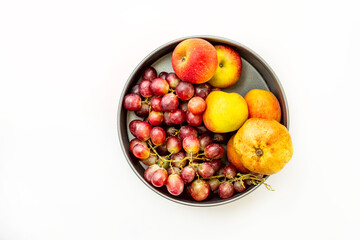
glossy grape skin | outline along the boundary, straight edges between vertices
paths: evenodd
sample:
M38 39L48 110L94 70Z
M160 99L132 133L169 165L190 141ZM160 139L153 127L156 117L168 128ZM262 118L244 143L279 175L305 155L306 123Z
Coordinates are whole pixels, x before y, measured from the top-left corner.
M154 164L155 164L158 159L158 158L155 154L150 152L150 156L149 157L145 159L141 159L142 163L144 163L146 165L150 166Z
M148 120L151 125L155 126L159 125L163 122L164 116L163 112L159 112L151 111L149 115Z
M195 177L195 173L196 174L194 169L193 168L189 166L185 166L182 170L180 174L182 179L185 181L183 182L189 183L193 181Z
M169 94L164 95L161 100L161 106L163 110L164 111L169 112L177 109L179 105L179 101L175 94L171 93L167 93Z
M165 156L169 154L169 153L167 149L166 144L165 144L158 146L156 149L157 153L161 156Z
M133 86L131 90L131 93L134 94L141 96L139 88L139 84L137 84Z
M200 114L196 115L192 113L189 111L187 111L186 114L186 119L187 123L191 126L195 126L193 127L199 126L202 122L202 115Z
M209 130L203 125L199 125L201 126L196 126L195 128L197 131L199 135L207 134L211 134L210 130Z
M240 193L245 191L246 189L246 187L244 183L243 185L241 180L237 181L234 182L234 187L235 191L239 192Z
M171 112L170 113L170 121L174 124L178 125L182 124L185 120L186 115L185 114L181 109L177 109Z
M215 172L219 171L219 170L221 167L222 163L220 159L215 159L209 162L213 168ZM223 174L224 173L220 174L223 175Z
M199 173L201 177L206 178L208 178L214 175L215 172L213 167L212 166L209 162L205 162L201 164L200 164L198 168L198 173Z
M166 128L165 133L166 131L166 136L176 136L178 132L178 131L175 127L171 126L170 126Z
M219 144L211 144L207 146L204 151L206 157L209 158L214 159L218 159L222 157L224 153L224 148Z
M178 137L171 136L170 138L169 136L166 142L166 147L168 152L175 154L179 152L180 152L181 148L181 142Z
M130 93L132 94L127 94L124 98L123 106L124 106L126 110L131 111L136 111L140 109L141 107L141 97L139 95Z
M146 140L150 139L150 134L151 128L150 124L144 121L141 121L137 123L135 127L135 137L142 141L148 141Z
M195 96L197 96L203 98L205 100L208 95L209 94L211 90L211 86L207 83L203 83L203 84L196 85L195 88Z
M215 133L213 137L213 141L216 143L224 144L227 143L228 138L227 134L223 133Z
M150 86L151 90L152 91L154 95L162 96L168 93L169 89L169 85L167 81L161 78L157 78L153 80Z
M152 142L156 145L161 145L165 142L166 138L166 134L163 128L159 127L154 127L150 132L150 137Z
M139 122L143 122L141 120L135 119L136 120L132 120L129 125L129 129L132 135L136 137L135 132L136 126Z
M180 174L181 173L181 169L177 167L171 167L173 168L169 167L167 170L168 175L175 174Z
M204 151L205 148L212 143L212 139L210 135L208 134L204 134L199 137L200 146L200 150L203 151Z
M149 80L151 81L156 78L157 74L156 70L152 67L148 67L143 71L142 78L142 79Z
M171 89L175 89L180 82L181 81L177 76L175 73L170 73L166 76L165 80L168 82Z
M163 168L159 168L161 169L156 170L153 174L151 178L151 183L156 187L161 187L165 185L168 177L167 170Z
M194 97L190 99L188 103L188 108L191 113L196 114L202 114L206 109L206 103L204 99L200 97Z
M196 179L198 180L193 181L190 187L190 193L194 200L198 201L202 201L206 199L209 195L210 191L210 187L208 183L204 180L200 179Z
M136 158L140 159L144 159L149 158L150 154L150 150L146 145L142 144L136 144L133 148L132 152Z
M179 105L179 109L181 109L185 114L188 110L188 102L183 102Z
M215 178L208 180L208 183L211 191L215 191L219 188L220 184L220 183L219 179Z
M193 127L186 125L181 127L180 126L179 132L179 136L182 141L185 137L189 136L193 136L197 137L198 136L197 132Z
M153 175L156 170L160 169L160 167L156 164L150 166L145 170L144 175L144 177L147 182L151 183L151 179Z
M192 84L188 82L181 81L177 86L176 89L176 93L179 98L179 99L184 100L189 100L192 96L193 98L194 92L194 88Z
M186 156L186 154L185 153L180 151L180 152L177 153L172 155L171 158L173 160L172 165L176 167L181 168L185 167L186 163L187 165L187 160L183 160ZM184 161L181 161L182 160Z
M147 143L136 138L135 138L131 140L129 144L129 148L132 153L134 147L138 144L142 144L146 146L147 146Z
M218 189L218 193L220 198L225 199L231 197L234 193L234 187L232 183L226 181L226 182L221 183Z
M152 99L150 103L151 109L153 111L161 112L162 111L161 104L161 99L163 98L159 97L156 97L152 98Z
M149 105L146 103L141 103L141 108L139 110L135 111L135 114L139 117L144 118L148 116L149 114Z
M228 165L224 167L224 176L227 178L231 179L235 177L236 175L237 170L235 166L231 164L228 164Z
M198 138L194 136L188 136L184 138L182 142L183 147L186 152L189 153L195 154L199 152L200 148L200 143Z
M151 87L151 81L147 80L142 80L144 81L141 81L139 85L139 89L141 96L146 97L152 97L153 95L152 91L150 85Z
M168 74L167 72L160 72L158 76L158 78L161 78L165 80Z
M177 174L171 174L168 178L166 183L166 187L169 193L175 196L177 196L181 194L183 192L184 188L184 183L180 176Z
M163 121L166 125L170 126L174 124L171 122L170 115L171 112L164 112L164 117Z

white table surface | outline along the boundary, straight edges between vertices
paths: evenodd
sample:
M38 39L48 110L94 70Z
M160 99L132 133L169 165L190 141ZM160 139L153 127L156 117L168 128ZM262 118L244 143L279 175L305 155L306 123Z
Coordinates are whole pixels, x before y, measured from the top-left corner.
M124 239L133 235L146 239L249 239L354 239L358 237L360 189L358 173L360 165L359 131L359 89L360 19L356 1L199 1L90 1L79 0L62 1L0 1L0 240L81 239ZM139 180L129 167L119 145L116 127L116 115L119 97L126 80L138 63L150 52L164 43L180 37L200 34L222 36L242 43L257 52L276 72L285 90L290 110L290 130L295 150L293 158L281 172L269 178L268 182L277 191L271 192L261 187L247 197L226 205L210 208L194 208L173 203L155 194Z

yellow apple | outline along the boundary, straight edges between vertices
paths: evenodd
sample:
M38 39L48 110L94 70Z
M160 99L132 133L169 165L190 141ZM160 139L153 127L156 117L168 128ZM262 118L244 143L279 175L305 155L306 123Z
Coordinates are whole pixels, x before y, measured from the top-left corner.
M268 175L274 174L280 171L290 160L293 154L293 148L291 138L287 128L275 120L271 119L249 118L237 132L234 138L234 148L241 158L241 162L243 166L253 172Z
M243 123L247 120L248 116L248 111L247 104L243 97L236 93L229 93L221 91L213 91L207 96L206 101L207 107L203 115L203 121L206 127L211 131L217 133L223 133L235 131L241 127Z
M218 59L218 65L215 73L208 83L214 87L223 88L229 87L235 84L239 79L241 74L242 68L242 63L241 58L237 52L231 48L227 46L221 45L216 45L215 48L217 53Z

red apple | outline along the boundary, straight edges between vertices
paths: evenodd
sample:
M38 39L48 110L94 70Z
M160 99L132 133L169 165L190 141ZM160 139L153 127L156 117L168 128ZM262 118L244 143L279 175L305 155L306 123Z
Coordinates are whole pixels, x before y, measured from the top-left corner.
M172 65L174 70L176 74L181 80L195 84L198 84L206 82L212 78L216 71L218 64L218 58L216 50L212 44L205 40L197 38L191 38L183 41L178 44L175 49L172 56Z

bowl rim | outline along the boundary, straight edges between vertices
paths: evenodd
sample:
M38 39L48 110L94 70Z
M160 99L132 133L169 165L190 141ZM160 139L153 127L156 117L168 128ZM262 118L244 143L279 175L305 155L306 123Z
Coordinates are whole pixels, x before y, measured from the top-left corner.
M151 58L154 54L162 49L167 47L177 42L180 42L186 39L193 38L200 38L204 39L208 41L218 41L227 42L238 46L248 51L256 57L267 69L275 80L280 90L283 97L286 111L286 117L287 121L285 126L288 130L290 125L289 113L289 109L287 100L285 92L282 86L280 81L275 73L268 63L254 51L248 47L234 40L222 37L211 35L189 35L191 36L182 37L172 40L166 43L161 45L152 51L139 63L137 65L131 73L124 85L121 93L118 105L117 114L117 129L119 141L123 154L127 161L133 171L142 182L149 188L154 192L167 199L173 202L181 204L186 206L199 207L211 207L218 206L233 202L242 198L259 188L261 184L256 185L247 191L233 198L225 199L221 201L213 203L199 202L188 202L172 198L157 190L151 187L149 183L139 174L127 156L122 139L122 135L120 127L120 116L122 108L122 104L124 97L126 93L125 91L126 87L139 69L143 64ZM270 176L266 176L265 179L267 180Z

